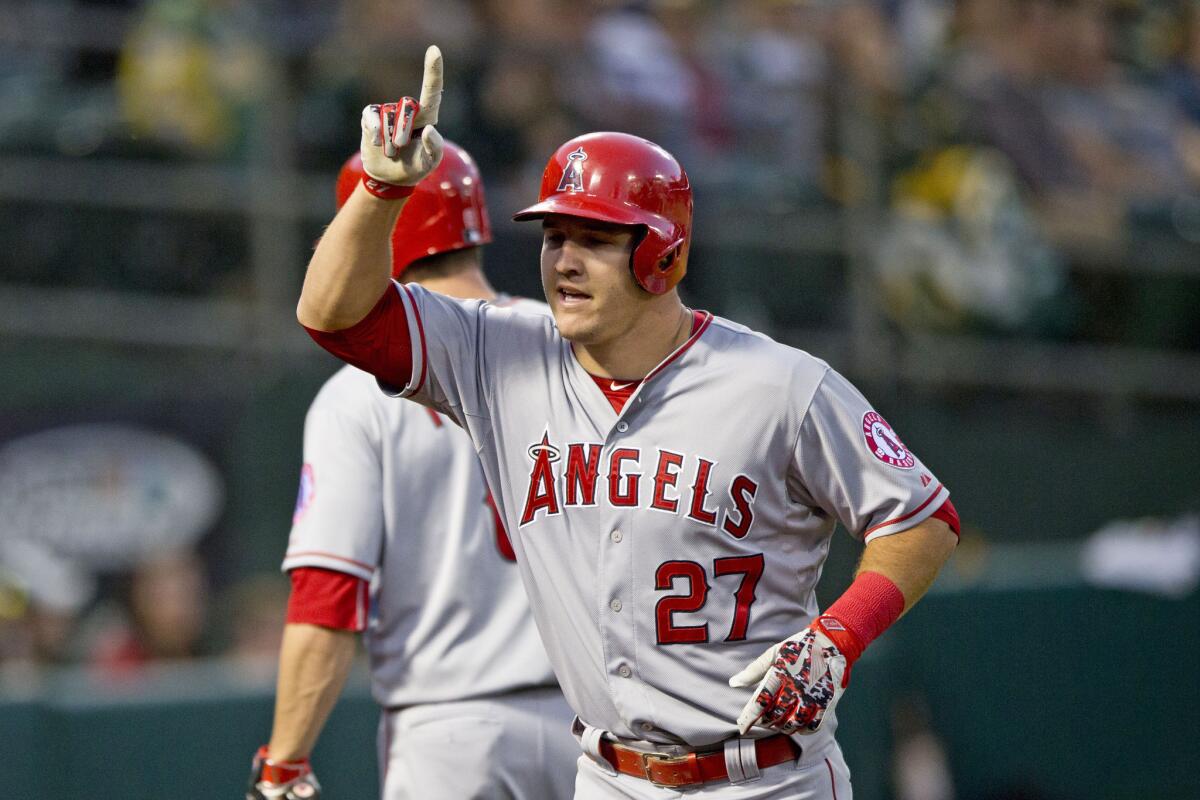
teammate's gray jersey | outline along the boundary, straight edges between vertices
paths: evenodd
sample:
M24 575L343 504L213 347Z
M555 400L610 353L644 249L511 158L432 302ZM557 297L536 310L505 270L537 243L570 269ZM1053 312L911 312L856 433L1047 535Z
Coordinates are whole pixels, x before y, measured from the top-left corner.
M818 611L814 590L838 520L853 534L867 539L904 530L929 517L949 495L854 387L822 361L728 321L703 314L692 337L649 374L618 416L549 319L520 316L484 304L453 301L412 286L398 286L414 344L414 377L401 393L450 413L469 430L504 515L539 628L568 700L585 722L624 737L697 746L736 736L735 722L750 690L729 688L726 681L769 646L802 630ZM805 747L821 747L836 725L828 719L819 734L801 740Z
M348 365L331 377L314 400L306 418L301 492L283 569L311 566L336 570L371 581L371 617L366 635L374 697L380 704L391 707L495 695L526 687L555 684L514 564L501 553L508 543L499 529L478 459L468 435L451 420L412 403L397 403L380 394L372 376ZM526 310L548 311L543 304L516 300Z

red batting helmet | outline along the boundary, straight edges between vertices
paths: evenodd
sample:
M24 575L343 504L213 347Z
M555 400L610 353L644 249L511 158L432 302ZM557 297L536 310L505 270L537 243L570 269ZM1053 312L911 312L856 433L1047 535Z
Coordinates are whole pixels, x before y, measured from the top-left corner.
M415 261L424 257L480 245L493 240L485 202L482 180L475 162L465 150L449 141L445 141L443 158L438 166L417 185L401 213L392 234L392 274L396 279ZM344 164L337 179L336 194L338 209L345 203L364 175L360 154L355 153Z
M539 202L513 216L518 221L536 219L554 213L641 227L645 233L632 252L631 265L635 280L648 291L657 295L669 291L685 274L690 241L692 206L692 191L685 171L670 153L650 141L624 133L600 132L577 137L560 146L550 159L543 174Z

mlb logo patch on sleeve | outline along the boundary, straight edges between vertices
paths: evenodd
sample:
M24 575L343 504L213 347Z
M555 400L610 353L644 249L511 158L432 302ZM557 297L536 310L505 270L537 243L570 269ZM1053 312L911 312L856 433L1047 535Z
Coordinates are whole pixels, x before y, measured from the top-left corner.
M864 415L862 425L866 445L872 454L881 461L896 468L907 470L915 467L915 458L902 443L891 427L877 412L871 411Z

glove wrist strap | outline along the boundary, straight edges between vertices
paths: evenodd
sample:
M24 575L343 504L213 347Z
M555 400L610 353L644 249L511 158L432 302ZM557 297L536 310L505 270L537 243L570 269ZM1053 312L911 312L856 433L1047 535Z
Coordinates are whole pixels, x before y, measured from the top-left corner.
M295 761L281 761L273 760L268 757L268 749L266 745L259 748L257 756L261 764L261 779L266 782L277 785L285 784L310 772L311 770L309 759L305 758Z
M377 180L364 174L362 182L369 193L378 198L388 200L402 199L411 195L417 187L391 184Z

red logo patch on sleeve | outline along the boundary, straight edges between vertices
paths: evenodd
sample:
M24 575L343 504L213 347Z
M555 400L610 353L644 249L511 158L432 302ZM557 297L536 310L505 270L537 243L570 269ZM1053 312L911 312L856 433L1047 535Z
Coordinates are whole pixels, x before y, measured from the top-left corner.
M866 444L871 453L879 460L891 466L905 470L912 469L915 465L915 458L902 443L891 427L877 412L871 411L864 415L862 425Z

